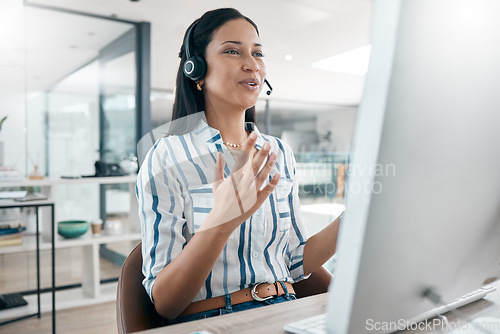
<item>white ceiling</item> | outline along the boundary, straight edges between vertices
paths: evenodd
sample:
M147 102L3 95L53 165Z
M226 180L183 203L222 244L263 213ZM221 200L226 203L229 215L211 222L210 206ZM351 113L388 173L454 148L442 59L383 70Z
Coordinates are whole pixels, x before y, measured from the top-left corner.
M298 100L343 105L357 105L361 97L364 81L364 77L324 71L310 67L313 62L368 44L372 1L368 0L274 0L235 1L223 0L204 1L200 0L188 1L144 0L136 2L123 0L29 0L29 2L85 12L137 21L147 21L151 23L152 37L152 63L151 84L154 89L173 89L178 65L178 53L186 27L195 19L202 15L205 11L220 7L234 7L254 20L259 27L264 47L268 78L274 89L272 99ZM74 65L76 61L83 63L85 57L91 56L76 52L86 48L78 45L65 57L69 64L61 64L58 70L62 71ZM99 24L96 19L90 27L82 21L81 34L95 33L91 37L102 42L104 37L100 36ZM114 35L122 29L118 24L109 35ZM67 35L67 44L72 44L73 35ZM294 56L291 61L284 60L287 54Z

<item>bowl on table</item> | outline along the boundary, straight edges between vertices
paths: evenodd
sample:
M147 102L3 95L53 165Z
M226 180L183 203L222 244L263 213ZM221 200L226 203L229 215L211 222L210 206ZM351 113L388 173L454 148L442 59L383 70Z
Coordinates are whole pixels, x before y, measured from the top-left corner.
M62 221L58 222L58 234L65 238L76 238L86 233L89 228L89 222L81 220L70 220L66 221Z

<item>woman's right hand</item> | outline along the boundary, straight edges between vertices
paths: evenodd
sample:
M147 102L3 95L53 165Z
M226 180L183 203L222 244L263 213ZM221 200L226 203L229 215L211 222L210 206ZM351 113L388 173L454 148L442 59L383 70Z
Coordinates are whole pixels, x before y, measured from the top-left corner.
M278 183L280 177L279 173L275 173L270 182L263 189L262 187L276 161L276 152L270 152L270 144L266 142L258 152L254 153L257 137L256 133L252 132L241 148L245 154L242 154L235 163L233 170L228 178L224 178L223 170L225 163L223 155L219 152L215 169L215 178L213 186L214 201L214 205L210 213L211 219L206 219L198 231L210 229L215 227L219 227L224 231L230 233L252 215L263 203L270 195ZM267 156L268 158L263 167L261 167Z

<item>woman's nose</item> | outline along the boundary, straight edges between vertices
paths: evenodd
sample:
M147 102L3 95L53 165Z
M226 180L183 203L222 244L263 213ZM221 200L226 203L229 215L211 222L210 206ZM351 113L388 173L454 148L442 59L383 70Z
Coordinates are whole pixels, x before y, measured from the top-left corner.
M255 60L253 56L248 56L244 58L243 69L246 72L256 72L260 70L260 67L256 60Z

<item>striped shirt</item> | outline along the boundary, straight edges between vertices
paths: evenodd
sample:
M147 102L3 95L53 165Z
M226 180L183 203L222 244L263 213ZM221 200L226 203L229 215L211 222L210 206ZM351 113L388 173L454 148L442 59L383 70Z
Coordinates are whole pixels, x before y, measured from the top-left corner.
M157 140L146 156L139 172L136 186L142 234L143 273L145 277L143 284L150 297L153 285L158 273L179 254L195 233L213 207L212 183L217 152L222 152L226 162L224 169L225 177L229 176L235 161L223 142L219 131L211 127L204 121L200 121L192 131L185 134L166 137ZM274 169L281 175L278 185L261 207L246 221L233 231L204 284L193 301L210 298L234 292L260 282L272 283L279 280L293 282L303 279L303 252L307 237L307 233L301 217L297 183L295 179L295 160L291 148L278 138L261 134L253 123L245 123L246 130L256 132L258 136L256 147L260 148L265 141L269 142L277 157Z

